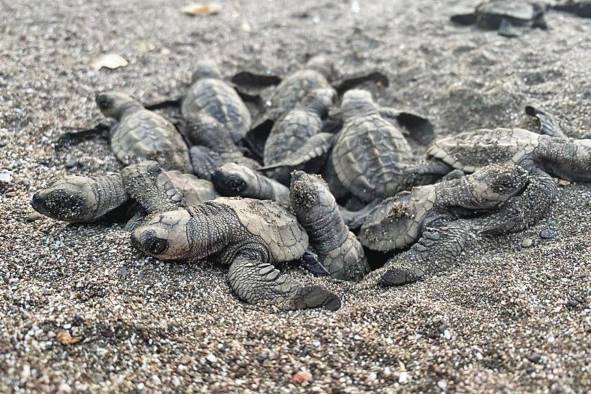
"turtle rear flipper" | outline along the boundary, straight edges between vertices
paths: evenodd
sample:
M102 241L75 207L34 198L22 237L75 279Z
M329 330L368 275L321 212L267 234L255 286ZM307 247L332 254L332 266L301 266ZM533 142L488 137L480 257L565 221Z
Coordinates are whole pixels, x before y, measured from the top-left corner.
M525 113L530 116L538 119L539 125L539 132L543 134L548 135L553 137L568 138L568 136L562 130L554 116L538 108L528 104L525 108Z
M389 79L387 75L382 72L378 70L374 70L367 72L362 72L342 77L340 81L335 81L333 84L339 96L343 95L347 91L355 88L361 85L369 82L374 83L381 86L381 87L386 88L389 86Z
M241 300L254 304L276 305L284 309L294 309L325 308L331 310L336 310L340 308L340 301L338 297L320 286L304 286L281 272L268 262L266 253L257 245L243 247L235 256L230 266L228 274L228 280L231 288Z
M237 73L231 78L231 82L236 85L249 87L256 88L266 88L272 86L278 85L283 80L278 76L270 74L259 74L255 72L247 71L242 71Z
M474 13L467 13L465 14L458 14L451 16L450 20L455 23L464 26L469 26L475 24L477 20L477 15Z
M98 138L109 140L111 133L112 126L102 122L93 127L85 129L75 128L68 128L69 131L61 135L56 142L56 149L61 149L68 145L74 145L91 139Z
M176 98L168 99L157 102L151 103L144 105L145 108L149 110L156 110L168 108L180 108L181 102L182 104L183 97L180 97Z
M336 139L335 134L325 133L319 133L309 138L300 148L293 152L284 160L279 163L274 164L263 167L259 170L263 171L267 171L279 168L283 168L288 167L291 171L319 159L323 163L325 160ZM314 172L322 167L322 165L314 165L312 163L311 168L306 172Z

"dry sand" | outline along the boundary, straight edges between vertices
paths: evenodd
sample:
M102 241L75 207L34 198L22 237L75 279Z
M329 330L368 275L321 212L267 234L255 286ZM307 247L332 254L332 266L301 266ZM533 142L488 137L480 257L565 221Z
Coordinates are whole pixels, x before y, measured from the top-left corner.
M373 90L380 103L411 108L429 114L441 136L483 126L512 126L522 124L524 104L534 102L558 115L571 136L591 135L591 21L557 13L547 15L551 31L535 30L516 40L449 24L448 17L456 11L469 10L477 1L360 1L360 12L352 13L351 1L223 1L221 15L192 18L178 12L186 1L1 1L0 38L0 170L10 170L11 180L0 189L0 391L165 391L360 392L364 391L587 392L591 386L591 309L590 206L591 187L581 184L562 185L559 201L548 218L536 227L479 250L477 256L454 270L402 289L363 290L331 284L343 294L343 308L335 313L312 311L280 313L239 303L226 286L223 268L166 263L143 257L129 247L128 236L118 225L68 225L35 215L29 205L30 196L54 177L69 173L95 174L120 168L104 141L86 142L69 150L56 152L53 143L66 127L93 125L101 118L92 100L96 91L119 88L147 102L180 94L196 61L207 56L219 62L226 76L243 67L263 66L283 74L298 67L308 55L323 51L338 59L338 68L345 73L378 66L387 70L392 86ZM131 62L128 67L112 72L91 70L90 62L105 52L119 53ZM313 378L304 385L292 383L293 374L308 370ZM558 238L545 240L538 234L549 227L558 230ZM521 246L526 237L534 243L529 249Z

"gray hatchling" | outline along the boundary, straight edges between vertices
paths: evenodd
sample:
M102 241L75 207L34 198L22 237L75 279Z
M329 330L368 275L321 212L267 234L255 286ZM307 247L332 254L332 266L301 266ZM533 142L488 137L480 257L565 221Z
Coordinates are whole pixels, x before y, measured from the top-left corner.
M359 280L370 271L362 246L356 237L345 224L336 201L325 183L320 176L307 174L301 171L295 171L291 177L291 198L292 206L299 221L309 235L311 247L318 256L320 262L328 273L334 278L344 280Z
M518 28L533 27L547 29L547 25L544 18L544 13L547 7L543 2L537 2L525 0L486 0L477 5L474 12L466 14L460 14L452 16L451 20L456 23L463 25L476 25L481 28L487 30L497 30L500 35L511 37L518 36L522 31Z
M220 71L214 63L209 61L200 61L197 66L192 76L192 84L183 100L181 104L181 112L184 118L188 120L198 120L199 115L203 113L209 115L218 121L230 131L233 140L236 144L244 137L251 126L251 116L248 109L234 88L225 82L222 78Z
M383 201L370 214L361 228L359 236L364 246L370 249L382 251L400 250L412 245L421 235L425 226L432 222L444 217L451 219L459 216L472 214L476 211L493 210L513 196L523 191L527 185L528 180L527 171L516 165L491 165L483 168L473 174L455 179L446 180L430 185L415 187L410 191L404 191Z
M155 160L168 170L177 170L190 173L191 169L188 147L174 125L160 115L146 109L137 101L125 94L117 92L107 92L96 95L96 102L99 108L104 115L114 119L118 122L111 130L111 148L116 157L123 163L127 165L146 160Z
M526 167L534 166L551 175L572 181L580 181L585 182L591 180L591 139L573 139L543 135L523 129L513 128L499 128L495 129L483 129L459 134L436 140L427 151L427 156L435 166L448 165L448 172L455 168L465 172L471 172L489 164L510 162L517 164L525 163Z
M152 185L168 196L165 200L170 206L193 205L218 197L211 182L199 179L189 174L182 173L178 171L162 171L160 165L155 162L143 162L126 167L121 173L93 177L77 176L67 176L57 180L48 187L34 194L31 203L35 210L54 219L69 222L92 222L103 218L108 214L127 203L134 192L130 186L139 182L131 182L131 178L150 177L150 182L137 187L155 195L154 191L148 191L147 185ZM148 210L155 210L151 204L147 204Z
M333 193L339 198L343 187L360 200L368 202L378 198L388 197L415 184L429 183L446 173L434 166L417 173L413 164L412 151L401 130L392 122L381 115L379 106L374 102L369 92L356 89L345 92L342 103L343 129L339 134L324 172Z
M275 305L285 309L299 309L323 307L330 310L340 309L340 301L338 297L320 286L308 286L280 273L275 264L299 259L305 254L308 247L308 236L292 214L282 206L272 201L235 198L219 198L196 206L155 214L132 232L132 243L141 251L162 260L196 260L210 258L221 264L229 266L228 280L231 288L239 298L249 303Z
M229 163L223 165L215 171L212 177L212 181L217 191L222 195L232 197L236 196L252 198L264 200L273 200L287 206L290 204L290 198L289 189L282 184L255 171L250 168L234 163Z
M270 166L280 163L289 158L290 155L297 151L307 142L313 137L321 132L323 121L335 99L337 93L332 89L319 89L313 91L305 97L300 104L280 118L274 125L266 141L264 151L264 166ZM268 174L272 177L286 184L289 180L290 168L284 169L276 169ZM305 155L300 149L299 153L300 157ZM310 149L313 153L314 148Z

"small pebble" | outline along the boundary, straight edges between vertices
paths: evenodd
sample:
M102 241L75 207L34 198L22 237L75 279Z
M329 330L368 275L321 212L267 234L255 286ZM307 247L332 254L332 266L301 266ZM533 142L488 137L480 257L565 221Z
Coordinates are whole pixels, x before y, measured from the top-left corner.
M439 380L437 383L437 385L441 390L446 391L447 389L447 382L444 380Z
M400 372L399 376L398 381L400 384L404 384L408 382L410 379L410 375L405 371L401 372Z
M538 353L533 353L527 357L528 360L533 363L540 363L541 359L541 355Z
M65 163L65 168L70 169L72 169L78 167L82 167L81 163L77 160L72 158L67 158L66 162Z
M206 360L210 363L212 363L212 364L217 362L217 357L210 353L206 356Z
M543 239L556 239L558 236L558 232L555 228L549 227L542 229L539 234L539 236Z
M533 239L528 237L522 240L521 246L524 248L528 248L532 246L533 244Z
M1 170L3 171L0 171L0 184L9 184L12 180L12 176L10 172L5 170Z
M295 374L294 374L292 378L292 382L299 384L303 384L308 382L312 380L312 375L310 372L306 371L300 371Z

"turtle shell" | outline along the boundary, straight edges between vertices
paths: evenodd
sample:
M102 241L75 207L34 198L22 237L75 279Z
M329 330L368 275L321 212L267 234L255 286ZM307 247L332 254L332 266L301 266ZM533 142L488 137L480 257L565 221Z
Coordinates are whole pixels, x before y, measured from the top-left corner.
M278 121L274 125L265 144L264 155L264 165L271 165L282 161L299 148L311 137L321 131L322 123L318 116L310 111L303 109L297 109L289 112Z
M501 25L501 21L504 19L516 26L524 26L528 25L541 15L541 10L529 2L521 0L491 0L481 3L476 7L475 12L477 23L480 27L491 29L497 29Z
M202 202L212 200L219 197L212 183L204 179L200 179L193 175L179 172L180 171L168 171L164 173L173 187L165 187L169 185L164 185L166 190L173 190L175 189L181 192L186 204L190 206L198 204Z
M191 165L188 148L182 137L171 123L156 113L141 109L124 115L112 134L111 141L111 147L116 157L124 164L128 165L146 160L156 160L164 169L177 170L184 172L191 172Z
M307 95L312 91L316 89L330 89L332 88L326 78L318 71L307 69L303 69L292 74L285 78L276 88L273 92L270 98L270 105L266 114L269 119L276 120L288 112L295 108L298 103Z
M227 128L231 132L234 142L239 142L245 135L251 126L252 120L249 110L234 89L221 80L209 78L197 80L190 88L182 103L181 110L183 117L190 120L199 120L199 116L203 111L218 121Z
M272 201L243 198L222 198L215 199L216 203L230 207L236 214L240 222L250 234L261 239L268 250L274 262L281 262L290 261L301 257L308 247L308 235L298 222L295 216L279 204Z
M396 250L405 248L416 242L421 233L425 219L432 210L436 199L435 188L432 184L427 186L415 187L411 192L405 191L386 199L372 211L361 228L359 238L362 244L371 250L385 251Z
M427 149L427 156L436 158L457 169L467 172L473 172L477 169L490 164L512 162L516 164L529 155L539 146L541 135L522 129L515 129L500 128L496 129L482 129L470 132L465 132L437 140Z
M371 115L356 117L346 123L336 142L332 152L331 159L337 176L340 181L350 192L363 201L370 201L376 198L392 196L399 192L403 175L400 162L408 162L411 158L411 148L399 129L376 113Z

